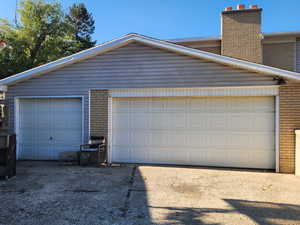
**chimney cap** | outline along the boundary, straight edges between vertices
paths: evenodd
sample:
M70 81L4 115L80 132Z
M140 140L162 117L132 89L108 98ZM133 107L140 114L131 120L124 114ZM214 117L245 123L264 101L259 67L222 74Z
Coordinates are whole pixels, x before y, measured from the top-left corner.
M231 7L227 7L226 6L225 11L232 11L234 9Z
M258 9L258 6L256 5L250 5L250 9Z
M243 4L238 4L237 6L237 10L244 10L245 9L245 5Z

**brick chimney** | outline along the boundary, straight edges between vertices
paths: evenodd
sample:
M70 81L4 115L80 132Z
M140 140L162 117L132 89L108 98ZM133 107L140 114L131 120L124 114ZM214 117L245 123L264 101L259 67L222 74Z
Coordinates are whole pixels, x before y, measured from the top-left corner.
M221 16L222 20L221 22L222 26L221 30L222 34L221 49L221 53L222 55L240 59L257 63L262 63L262 55L261 32L261 19L262 9L257 7L256 5L251 5L247 10L243 4L239 4L235 10L232 9L232 7L228 7L223 11Z

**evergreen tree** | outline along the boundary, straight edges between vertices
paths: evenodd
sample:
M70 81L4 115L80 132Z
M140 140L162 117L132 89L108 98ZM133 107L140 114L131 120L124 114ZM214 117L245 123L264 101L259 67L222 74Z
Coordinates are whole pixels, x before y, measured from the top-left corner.
M73 35L74 42L72 44L71 49L73 53L78 51L81 50L90 48L96 45L96 41L92 41L92 39L91 35L94 33L95 29L95 22L93 18L91 13L89 13L84 4L80 3L81 4L74 4L69 8L69 12L66 16L66 21L70 27L71 31Z

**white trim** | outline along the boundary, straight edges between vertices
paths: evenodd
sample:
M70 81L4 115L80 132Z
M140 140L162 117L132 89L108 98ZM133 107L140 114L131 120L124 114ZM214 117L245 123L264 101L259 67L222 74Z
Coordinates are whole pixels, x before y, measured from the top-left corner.
M69 96L18 96L14 97L14 114L15 118L14 129L15 130L17 143L16 150L17 159L19 159L19 143L20 145L19 138L20 134L19 127L20 118L19 117L19 107L20 99L51 99L70 98L74 98L81 99L82 115L82 128L81 130L82 134L82 138L81 142L84 143L84 137L85 131L84 122L85 118L84 101L84 96L82 95L77 95L79 96L73 95Z
M113 114L112 116L113 108L113 103L112 105L113 100L111 96L109 94L108 96L108 135L107 139L108 143L107 150L108 151L107 155L108 159L107 159L109 164L113 163L112 162L112 151L113 135L112 131L114 130L112 129L113 123Z
M276 172L279 173L280 171L280 98L281 97L277 96L275 98L275 141L276 161L275 159L276 164L275 169L276 167Z
M19 135L19 119L20 121L19 114L19 98L14 98L14 119L15 117L14 122L14 128L16 136L16 144L17 142L16 149L16 158L19 159L19 146L20 142Z
M298 55L298 50L297 52L298 46L297 48L298 44L299 40L298 42L296 37L295 47L294 45L295 49L294 62L294 71L298 72L300 72L300 71L298 71L297 65Z
M295 174L296 176L300 176L300 130L295 130Z
M202 59L203 59L222 64L237 68L274 76L278 76L280 77L297 81L300 81L300 73L293 72L276 68L241 60L228 57L200 50L179 45L173 43L160 40L148 37L133 33L114 40L80 52L75 54L55 61L26 71L0 80L0 85L11 85L18 82L43 74L73 63L92 57L96 55L101 54L126 45L135 41L148 45L159 48Z
M111 97L169 97L173 96L180 97L184 97L191 96L189 97L198 96L275 96L279 94L279 90L278 86L256 86L250 87L247 86L243 87L227 87L205 88L156 88L134 89L126 89L110 90L109 93Z
M89 90L89 94L88 109L88 138L90 138L91 134L91 89Z

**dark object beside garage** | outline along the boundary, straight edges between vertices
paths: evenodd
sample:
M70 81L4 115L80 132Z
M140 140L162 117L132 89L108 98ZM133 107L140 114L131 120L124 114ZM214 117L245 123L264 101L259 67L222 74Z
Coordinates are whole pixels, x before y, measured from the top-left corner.
M16 175L16 135L14 134L0 134L0 179L7 179L12 177Z
M90 164L94 164L107 163L107 145L106 138L102 136L91 136L88 144L85 144L80 146L80 150L78 154L79 165L84 166L86 166Z

